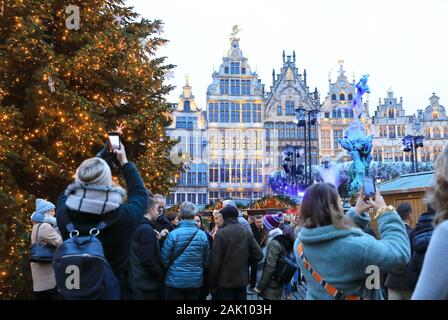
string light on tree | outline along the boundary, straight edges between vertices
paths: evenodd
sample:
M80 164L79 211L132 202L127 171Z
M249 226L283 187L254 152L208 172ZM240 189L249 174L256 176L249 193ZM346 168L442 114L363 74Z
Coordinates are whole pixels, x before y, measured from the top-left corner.
M136 163L147 186L155 193L168 193L181 166L170 161L167 153L175 143L167 138L164 130L171 122L171 108L164 100L172 88L163 82L172 65L166 65L163 58L155 58L157 50L167 42L155 35L162 25L161 21L137 20L133 11L125 6L121 0L86 0L82 2L82 24L79 29L67 30L65 26L67 15L59 3L52 0L41 0L37 6L34 0L9 0L6 9L14 7L14 15L4 15L6 22L0 26L3 39L8 45L3 49L0 67L0 164L0 208L0 239L7 239L0 242L0 298L28 298L32 290L28 254L30 231L29 215L34 211L35 197L43 197L55 202L59 193L71 182L76 168L85 158L94 156L101 148L107 139L107 133L115 128L122 131L124 144L130 160ZM45 27L44 22L52 26L44 33L36 32L36 27ZM141 38L147 39L147 46L141 47ZM122 21L116 21L116 15L122 17ZM124 28L131 28L134 32L127 32ZM117 106L124 101L125 108ZM149 91L152 95L141 95ZM107 20L97 18L107 16Z

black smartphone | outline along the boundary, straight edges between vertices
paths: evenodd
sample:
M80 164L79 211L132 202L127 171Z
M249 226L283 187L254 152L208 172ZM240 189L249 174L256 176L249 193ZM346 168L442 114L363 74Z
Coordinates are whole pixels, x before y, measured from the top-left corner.
M110 144L113 149L120 149L120 145L121 145L120 141L119 134L115 132L108 133L109 139Z
M373 199L375 198L376 190L375 184L373 178L371 177L363 177L363 183L364 195L367 200L367 198L371 198Z

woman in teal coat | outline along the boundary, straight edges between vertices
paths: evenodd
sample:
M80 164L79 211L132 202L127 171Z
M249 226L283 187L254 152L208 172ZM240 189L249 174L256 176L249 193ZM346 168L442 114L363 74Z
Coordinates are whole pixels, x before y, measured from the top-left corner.
M407 263L410 257L410 245L404 224L393 207L386 205L382 196L377 192L374 199L365 200L362 189L356 205L356 212L352 209L346 217L341 206L341 200L335 187L327 183L317 183L307 189L301 207L301 211L304 222L303 226L294 245L294 250L296 258L308 285L307 299L314 300L336 299L340 300L373 299L383 299L380 286L379 272L390 272ZM381 241L362 231L354 222L367 222L371 219L366 212L371 208L375 210Z

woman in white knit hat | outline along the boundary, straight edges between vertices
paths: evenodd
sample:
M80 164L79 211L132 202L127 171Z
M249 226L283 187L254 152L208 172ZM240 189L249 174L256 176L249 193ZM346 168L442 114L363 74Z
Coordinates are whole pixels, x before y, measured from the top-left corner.
M98 157L88 159L81 163L76 172L75 180L60 196L57 203L57 222L63 238L66 239L70 236L65 226L72 222L81 235L88 235L89 231L107 218L111 218L112 222L104 230L99 233L98 238L102 243L105 255L121 286L121 299L129 298L129 289L127 275L127 270L131 244L133 234L139 222L145 213L148 205L148 193L135 165L127 160L124 147L121 143L120 149L113 150L120 165L120 170L127 185L127 192L120 187L113 184L111 170L107 162Z

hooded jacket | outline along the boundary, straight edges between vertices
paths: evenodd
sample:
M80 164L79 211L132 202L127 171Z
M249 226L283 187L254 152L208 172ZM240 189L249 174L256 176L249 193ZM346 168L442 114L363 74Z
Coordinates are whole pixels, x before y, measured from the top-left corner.
M378 228L381 235L381 240L377 240L356 227L349 229L338 229L334 225L312 228L302 228L294 244L294 254L308 285L307 300L330 300L334 299L303 266L303 262L297 251L298 245L302 243L305 257L316 271L329 283L346 294L361 296L368 299L381 300L383 297L380 288L367 289L366 284L367 277L372 274L372 270L377 268L382 272L391 272L396 270L407 263L410 257L410 245L405 226L400 217L395 211L383 213L378 219ZM368 220L368 215L364 214L364 220Z

